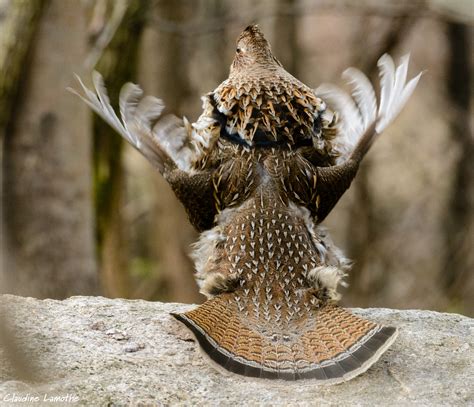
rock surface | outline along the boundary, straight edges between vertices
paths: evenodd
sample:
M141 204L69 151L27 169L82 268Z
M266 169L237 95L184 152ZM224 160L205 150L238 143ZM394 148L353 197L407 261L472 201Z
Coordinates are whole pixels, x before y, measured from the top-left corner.
M229 406L239 405L306 406L312 405L339 406L422 405L427 406L474 405L474 320L460 315L415 310L353 309L354 313L379 322L400 327L400 335L390 350L364 374L346 383L329 387L315 386L309 382L283 383L254 380L224 375L210 367L202 358L186 329L169 316L170 312L183 312L193 306L93 297L73 297L64 301L42 300L5 295L0 297L0 310L15 336L13 343L4 334L0 339L9 349L0 349L0 405L38 405L82 405L93 406L150 405ZM30 379L26 380L16 368L20 362L27 363ZM20 350L15 358L14 347Z

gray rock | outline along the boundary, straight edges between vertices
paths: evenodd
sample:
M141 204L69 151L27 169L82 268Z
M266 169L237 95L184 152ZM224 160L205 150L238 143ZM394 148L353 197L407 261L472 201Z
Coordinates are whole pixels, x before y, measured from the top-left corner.
M353 309L354 313L379 322L400 327L400 335L390 350L366 373L346 383L330 387L316 386L310 382L283 383L262 381L224 375L210 367L202 358L188 331L170 316L170 312L182 312L193 307L188 305L91 297L73 297L64 301L42 300L5 295L0 297L1 312L16 339L2 335L3 348L0 353L0 405L18 405L19 398L31 405L86 405L95 406L150 405L229 406L238 405L307 406L312 405L339 406L422 405L427 406L474 405L474 320L460 315L415 310ZM14 369L24 363L28 365L29 381L21 377L21 369Z

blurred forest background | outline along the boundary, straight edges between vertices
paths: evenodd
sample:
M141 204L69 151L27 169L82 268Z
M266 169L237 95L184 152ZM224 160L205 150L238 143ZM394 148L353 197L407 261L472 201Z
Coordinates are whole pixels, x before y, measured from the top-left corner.
M353 185L325 223L338 246L355 262L342 303L348 306L378 306L400 308L426 308L474 315L474 144L471 113L473 61L472 46L474 2L470 0L86 0L0 0L0 123L2 178L2 256L1 291L37 297L64 298L71 295L96 295L166 301L203 302L193 278L193 266L187 254L197 236L167 184L143 158L88 109L85 104L65 90L74 84L73 72L88 81L93 68L103 73L112 101L116 101L121 85L128 80L140 84L147 93L162 97L170 111L196 120L201 108L200 96L215 88L226 77L234 53L236 35L250 23L258 22L287 70L313 88L326 81L341 84L340 75L347 66L355 66L377 80L376 60L386 51L397 58L411 52L410 74L426 71L407 107L369 153Z

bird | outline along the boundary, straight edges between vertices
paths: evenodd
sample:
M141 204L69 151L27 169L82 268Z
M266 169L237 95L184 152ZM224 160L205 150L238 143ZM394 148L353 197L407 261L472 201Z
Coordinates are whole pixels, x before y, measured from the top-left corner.
M119 96L120 119L112 108L101 75L93 71L94 90L87 88L78 76L80 90L71 89L135 148L163 175L186 210L190 221L200 234L192 255L200 291L207 296L206 302L187 312L171 314L193 333L206 360L221 372L254 378L285 381L310 380L318 384L335 384L355 378L373 365L395 340L399 330L363 318L338 305L340 292L351 263L333 243L322 223L352 182L363 158L372 144L398 114L413 93L422 73L407 81L409 55L404 56L397 67L389 55L385 54L378 61L381 91L378 99L370 80L360 71L351 67L342 74L352 88L350 95L334 85L322 85L314 90L287 72L272 52L271 47L258 25L251 24L239 35L228 78L215 89L202 97L202 114L194 123L171 114L163 115L164 103L156 97L144 95L138 84L125 84Z

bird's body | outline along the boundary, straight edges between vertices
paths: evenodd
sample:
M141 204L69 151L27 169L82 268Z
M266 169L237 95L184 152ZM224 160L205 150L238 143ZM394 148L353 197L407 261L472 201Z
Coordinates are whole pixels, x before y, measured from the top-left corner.
M418 77L405 85L408 59L396 71L390 59L382 63L382 98L378 112L372 88L355 70L348 74L355 84L355 103L348 107L336 92L329 92L328 98L340 104L346 127L340 127L318 94L289 74L273 56L268 43L256 26L250 26L240 35L229 78L203 98L203 114L193 125L172 115L161 118L162 102L154 98L141 98L141 90L135 85L126 85L121 95L122 124L112 111L99 75L94 76L97 95L85 88L84 100L154 164L168 181L187 211L192 224L202 233L195 249L196 276L202 292L209 297L208 301L190 312L174 316L193 332L207 356L225 370L247 376L286 380L311 379L326 383L335 383L347 380L364 371L379 358L396 337L396 330L360 318L337 306L337 288L349 267L349 263L319 225L349 186L357 171L358 165L377 134L391 121L414 89ZM348 127L347 118L355 120Z
M392 338L396 331L357 317L334 304L338 297L336 288L347 267L346 261L330 243L324 233L315 226L308 210L293 203L283 191L281 177L275 170L275 161L283 158L281 154L269 153L242 160L253 162L260 168L257 180L253 179L256 186L236 209L226 209L219 216L217 226L202 235L195 253L198 279L202 292L212 298L195 310L175 316L193 331L204 350L213 361L233 372L255 377L291 380L313 378L330 383L346 379L363 368L363 363L374 356L368 351Z

